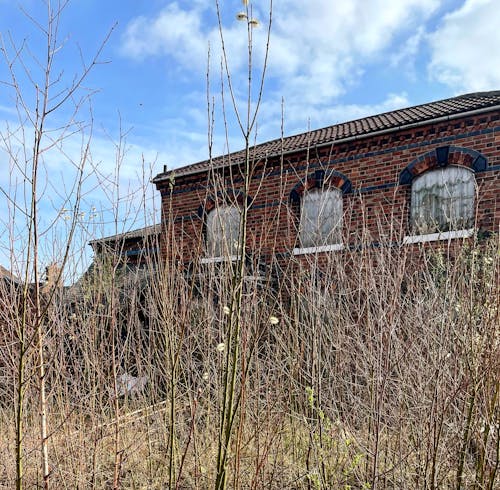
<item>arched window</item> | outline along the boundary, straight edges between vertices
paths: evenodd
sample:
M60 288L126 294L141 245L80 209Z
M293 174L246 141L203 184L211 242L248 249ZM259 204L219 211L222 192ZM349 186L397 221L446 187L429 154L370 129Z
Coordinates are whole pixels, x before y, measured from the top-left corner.
M411 190L411 224L414 234L426 234L468 229L472 227L474 223L475 181L474 173L468 168L452 165L440 168L427 171L413 179Z
M343 249L343 195L351 192L352 188L350 180L340 172L330 169L317 169L295 185L290 194L290 201L295 212L298 224L298 246L292 250L294 255L339 250Z
M299 236L300 244L301 248L317 247L340 244L342 240L343 202L341 189L333 187L328 188L313 188L304 192L300 205L300 219Z
M234 205L221 205L214 208L210 211L206 217L206 235L207 257L231 257L238 254L238 242L240 219L240 211L238 207Z

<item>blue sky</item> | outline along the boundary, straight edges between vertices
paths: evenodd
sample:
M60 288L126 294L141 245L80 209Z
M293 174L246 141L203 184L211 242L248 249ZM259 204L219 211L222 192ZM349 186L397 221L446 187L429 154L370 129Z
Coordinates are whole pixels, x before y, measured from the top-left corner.
M152 184L143 193L140 182L160 172L165 164L171 169L207 158L207 51L210 43L210 99L215 102L214 154L242 148L242 144L225 86L228 139L221 111L220 82L221 51L215 4L210 0L173 1L164 0L72 0L64 10L58 30L59 41L53 69L54 90L67 88L76 74L82 72L82 58L87 64L111 31L104 48L78 96L91 95L91 108L83 106L77 118L84 133L67 137L60 149L46 152L43 194L40 203L48 243L46 256L54 255L52 244L65 241L64 216L72 213L71 186L82 145L90 135L90 113L93 120L89 162L85 167L79 236L82 243L93 237L139 226L157 213ZM268 64L255 139L259 142L280 137L282 121L285 135L407 106L469 92L500 89L500 10L497 0L353 0L335 3L331 0L274 0ZM8 241L22 243L23 223L18 212L12 225L14 195L20 207L27 203L23 196L23 178L6 151L6 128L10 128L11 152L20 148L19 129L23 127L29 141L30 130L25 120L19 121L12 86L0 84L0 130L3 136L0 146L0 189L0 217L5 231L0 231L0 263L8 267ZM46 8L41 0L0 0L0 30L4 47L12 60L15 46L24 45L22 56L33 82L43 83L43 74L34 59L44 57L45 42L42 31L34 24L46 25ZM225 41L238 109L245 108L247 69L247 23L236 21L236 14L246 8L240 0L219 0ZM255 0L248 6L261 25L252 30L254 88L263 65L269 15L269 0ZM34 88L19 61L15 62L19 86L28 104L34 103ZM56 134L68 122L73 106L69 104L52 114L47 126ZM10 80L5 58L0 60L0 82ZM125 135L119 158L115 157L120 134Z

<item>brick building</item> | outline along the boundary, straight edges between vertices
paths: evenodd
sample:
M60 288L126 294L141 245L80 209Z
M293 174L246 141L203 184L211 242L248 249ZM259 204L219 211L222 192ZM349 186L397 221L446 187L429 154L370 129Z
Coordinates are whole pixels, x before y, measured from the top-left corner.
M250 193L244 196L241 166L246 162L244 150L161 173L152 180L162 196L162 253L164 257L174 256L183 262L198 261L202 263L219 262L236 257L239 210L245 204L249 205L247 233L248 251L265 262L272 257L307 257L380 242L398 244L459 240L477 234L498 232L500 221L500 91L469 94L364 118L257 145L249 150L251 177Z
M111 254L120 259L120 265L126 265L133 268L142 267L152 259L155 263L157 259L159 238L161 229L161 225L152 225L146 227L99 239L93 240L89 243L97 257L107 254Z

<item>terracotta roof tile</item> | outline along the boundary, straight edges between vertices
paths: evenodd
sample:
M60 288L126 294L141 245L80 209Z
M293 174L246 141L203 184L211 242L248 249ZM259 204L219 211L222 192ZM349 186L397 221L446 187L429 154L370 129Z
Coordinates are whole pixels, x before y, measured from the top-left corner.
M270 141L257 145L251 149L251 157L257 159L274 156L334 142L345 139L352 138L367 137L378 131L403 129L406 125L423 124L437 118L458 116L463 113L483 109L492 109L500 106L500 91L492 91L467 94L443 100L428 103L342 123L292 136ZM227 155L223 155L212 159L212 161L203 161L172 170L158 175L153 179L154 183L160 182L173 173L177 176L188 175L204 171L211 167L219 168L238 163L243 161L245 152L241 150Z

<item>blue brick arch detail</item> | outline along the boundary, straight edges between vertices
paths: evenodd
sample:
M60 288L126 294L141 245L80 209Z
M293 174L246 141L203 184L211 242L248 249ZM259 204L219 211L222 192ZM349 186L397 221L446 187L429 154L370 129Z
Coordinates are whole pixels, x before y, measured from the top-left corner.
M311 189L320 188L320 189L324 187L325 181L328 181L328 186L339 188L344 195L352 192L352 182L343 174L335 170L327 170L319 169L307 175L306 178L295 185L290 193L290 202L296 204L300 202L304 192Z
M219 192L215 195L208 197L205 202L198 207L197 214L199 218L205 220L207 215L211 210L215 208L217 204L235 204L251 206L252 201L251 197L246 195L241 190L235 190L230 188L223 192Z
M400 173L399 182L402 186L411 184L414 178L428 170L445 167L449 165L449 155L452 153L461 153L470 157L470 168L475 172L480 172L487 169L487 160L481 153L475 150L467 148L455 146L442 146L421 155L415 159Z

